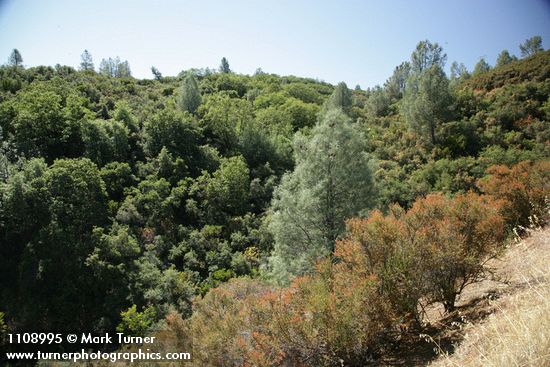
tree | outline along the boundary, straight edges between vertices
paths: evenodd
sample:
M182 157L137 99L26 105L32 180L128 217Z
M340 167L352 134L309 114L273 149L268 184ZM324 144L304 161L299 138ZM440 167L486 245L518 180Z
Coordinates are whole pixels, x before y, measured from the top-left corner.
M104 75L112 77L114 77L116 73L116 68L115 61L111 58L107 59L102 59L102 60L99 67L99 72Z
M81 56L80 70L87 71L94 71L94 66L91 54L87 51L89 50L84 50L83 54Z
M487 72L487 71L491 70L491 66L487 63L483 57L476 63L476 64L474 68L473 75L478 75L481 73Z
M404 90L405 90L406 82L410 74L411 67L409 62L404 62L397 66L394 70L393 75L388 79L384 85L384 87L387 91L390 98L395 101L402 98Z
M343 109L341 110L347 111L351 107L352 103L352 93L344 82L340 82L336 87L331 95L327 101L326 107L329 109L338 108Z
M204 129L203 133L210 145L216 148L222 154L229 152L236 147L238 140L237 133L238 127L253 119L252 109L250 103L243 99L235 98L231 98L230 94L226 92L211 94L199 108L198 113L202 118L199 122Z
M406 121L412 129L422 134L428 134L432 144L436 144L436 128L447 119L451 98L448 87L449 82L441 67L437 64L433 64L430 68L420 75L414 75L409 79L403 100L400 107Z
M120 78L127 77L131 77L131 71L129 63L126 59L124 62L119 62L117 63L117 67L115 76ZM117 56L117 60L118 62L118 57Z
M509 50L503 50L499 55L497 59L496 64L495 66L498 67L506 65L514 61L517 61L517 57L515 56L511 56L508 51Z
M443 51L442 47L436 43L432 43L427 40L425 40L418 43L415 50L411 56L411 71L416 74L420 74L429 69L433 66L436 65L443 68L445 64L447 56Z
M500 212L501 202L490 196L484 196L471 193L457 195L451 199L441 194L431 194L416 201L412 207L406 214L406 222L415 248L421 264L415 269L422 272L421 279L425 282L423 286L426 298L431 303L442 302L447 312L454 310L456 300L467 285L479 281L487 269L486 264L487 260L496 256L503 247L505 236L505 224Z
M18 49L13 49L13 50L8 60L8 65L16 67L21 66L22 66L23 59Z
M88 112L83 105L83 100L79 97L77 92L64 83L36 82L17 95L15 98L9 101L14 110L10 123L10 131L14 131L14 141L16 148L27 156L40 156L51 162L56 158L78 155L81 151L80 128L80 121Z
M417 47L411 56L411 71L406 83L403 100L400 106L401 111L410 127L419 132L428 134L432 144L436 144L436 127L442 123L446 118L450 103L449 82L443 70L446 60L446 55L438 44L426 40L418 43Z
M144 131L145 141L144 145L145 153L150 157L157 157L164 146L173 155L183 158L187 166L191 168L196 168L199 163L200 153L198 145L199 133L198 128L189 114L169 109L164 109L153 115L144 125Z
M294 141L296 166L293 172L285 175L275 193L271 208L272 213L269 228L275 239L275 246L270 261L274 279L283 283L294 275L311 272L318 258L331 254L335 241L344 229L344 219L360 214L364 210L372 207L375 200L375 190L372 178L371 161L365 150L365 141L362 135L341 110L335 109L328 111L319 123L313 128L310 139L298 133Z
M93 227L105 225L107 221L107 195L97 167L88 159L58 159L48 168L41 160L35 159L28 162L21 173L14 177L3 197L4 204L9 211L2 213L13 245L18 244L19 250L11 249L9 257L20 260L14 278L17 293L5 298L14 300L10 308L16 312L14 319L22 321L22 327L34 327L47 330L71 330L79 327L94 328L98 320L105 315L103 307L98 307L98 301L104 296L101 279L96 279L86 266L86 259L93 249L92 234ZM26 183L21 187L17 181L26 176Z
M130 66L128 61L121 62L118 56L114 59L111 58L107 59L102 59L101 64L100 62L99 72L104 75L112 77L131 77L131 73Z
M365 109L368 113L369 116L374 117L384 116L389 113L389 109L391 102L387 89L384 89L379 86L377 86L370 90L368 101L365 104Z
M451 75L450 77L451 81L460 80L465 80L469 78L470 74L467 69L465 65L462 63L458 64L456 61L451 64L451 70L450 68Z
M122 122L114 120L109 121L101 120L94 120L90 121L86 120L81 123L82 138L84 149L84 156L90 159L100 167L111 161L123 161L127 160L129 148L128 140L129 132L128 128Z
M528 57L533 55L544 50L542 46L542 40L541 36L534 36L529 39L525 40L525 42L521 44L520 45L521 56L524 57Z
M248 166L242 156L228 158L223 160L219 169L212 174L208 181L205 191L208 208L212 213L209 217L220 218L224 213L232 216L245 214L249 207L248 203L250 183Z
M160 80L162 79L162 75L161 73L156 67L152 66L151 69L151 71L154 76L155 80Z
M192 73L187 73L183 79L181 96L179 102L179 104L182 110L192 113L196 112L201 103L201 96L197 81Z
M219 71L222 73L229 73L231 72L228 61L224 56L221 60L220 66L219 67Z

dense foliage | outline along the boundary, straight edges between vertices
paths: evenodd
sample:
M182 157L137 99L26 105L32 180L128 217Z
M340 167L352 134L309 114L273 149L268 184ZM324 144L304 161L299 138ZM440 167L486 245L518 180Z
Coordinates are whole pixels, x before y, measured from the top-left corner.
M450 312L463 288L484 274L484 261L497 254L507 230L547 221L550 143L550 51L542 51L537 39L527 42L521 61L503 51L495 68L480 64L472 74L461 64L453 63L451 79L445 73L446 56L439 45L422 40L409 60L398 66L383 87L350 90L343 82L335 86L315 80L256 72L253 76L234 74L224 57L219 71L188 69L176 77L164 76L153 66L154 79L133 79L128 62L113 57L102 61L96 74L91 54L85 50L79 71L67 66L24 68L22 55L15 49L7 65L0 67L0 328L18 331L122 331L137 336L168 315L168 322L184 317L195 332L195 357L205 365L269 365L274 364L363 365L369 360L381 334L403 322L421 319L421 305L441 301ZM277 289L272 280L291 286Z
M314 274L297 277L288 288L269 288L256 281L243 279L230 282L212 291L196 304L193 316L189 321L196 352L196 366L257 366L314 365L333 366L346 365L363 366L371 361L384 331L399 329L398 324L421 319L421 305L442 301L448 309L453 307L457 296L466 285L476 280L484 270L483 261L499 252L504 235L504 222L498 211L501 204L490 198L471 193L450 199L440 194L433 194L417 201L409 211L394 206L387 217L377 210L368 219L354 219L348 222L348 233L342 240L337 241L333 260L320 261Z

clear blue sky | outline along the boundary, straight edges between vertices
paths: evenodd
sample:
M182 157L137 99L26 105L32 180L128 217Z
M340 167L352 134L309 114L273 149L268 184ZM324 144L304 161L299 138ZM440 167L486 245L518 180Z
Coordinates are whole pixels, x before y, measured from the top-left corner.
M441 44L448 55L448 67L452 61L462 62L471 70L481 56L493 65L499 52L505 48L519 56L518 44L534 35L542 35L544 49L550 47L550 0L463 0L459 1L425 0L332 0L253 0L151 1L94 0L86 1L64 0L0 0L0 62L5 62L14 47L20 50L26 66L63 64L77 66L83 49L90 50L97 68L102 58L118 56L129 61L134 77L151 78L150 66L154 65L165 75L175 75L182 70L194 67L217 67L222 56L226 56L234 72L250 74L259 66L266 72L317 78L333 83L344 80L351 87L360 84L363 88L382 83L390 76L395 66L408 59L418 41L425 39Z

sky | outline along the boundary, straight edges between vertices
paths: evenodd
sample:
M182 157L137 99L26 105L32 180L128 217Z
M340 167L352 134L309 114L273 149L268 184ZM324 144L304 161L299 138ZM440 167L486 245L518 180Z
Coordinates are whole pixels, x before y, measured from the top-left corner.
M550 48L550 0L469 0L453 1L431 0L230 0L127 0L0 0L0 63L6 62L13 48L17 48L22 55L25 66L64 64L78 67L83 49L90 50L97 68L102 58L117 57L129 61L133 76L140 78L152 78L151 66L156 66L166 77L191 68L217 68L222 57L226 57L233 72L251 75L259 67L265 72L314 78L334 84L344 80L351 88L358 84L365 88L384 83L397 65L407 60L419 41L426 39L440 44L448 55L447 69L453 61L463 62L471 71L481 56L493 66L497 56L504 48L519 56L519 44L535 35L541 35L544 49Z

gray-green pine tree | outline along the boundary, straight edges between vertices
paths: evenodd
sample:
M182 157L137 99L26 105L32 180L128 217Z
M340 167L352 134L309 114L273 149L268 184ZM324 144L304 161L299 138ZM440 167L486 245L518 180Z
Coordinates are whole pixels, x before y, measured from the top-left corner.
M365 139L356 127L340 109L330 109L312 130L309 138L298 133L294 141L296 166L293 172L285 175L275 192L272 203L269 229L276 241L270 260L271 274L274 280L282 284L288 282L293 276L313 271L317 260L322 257L330 255L334 247L335 240L344 232L346 219L358 215L373 206L376 196L376 192L372 177L372 162L366 151Z

